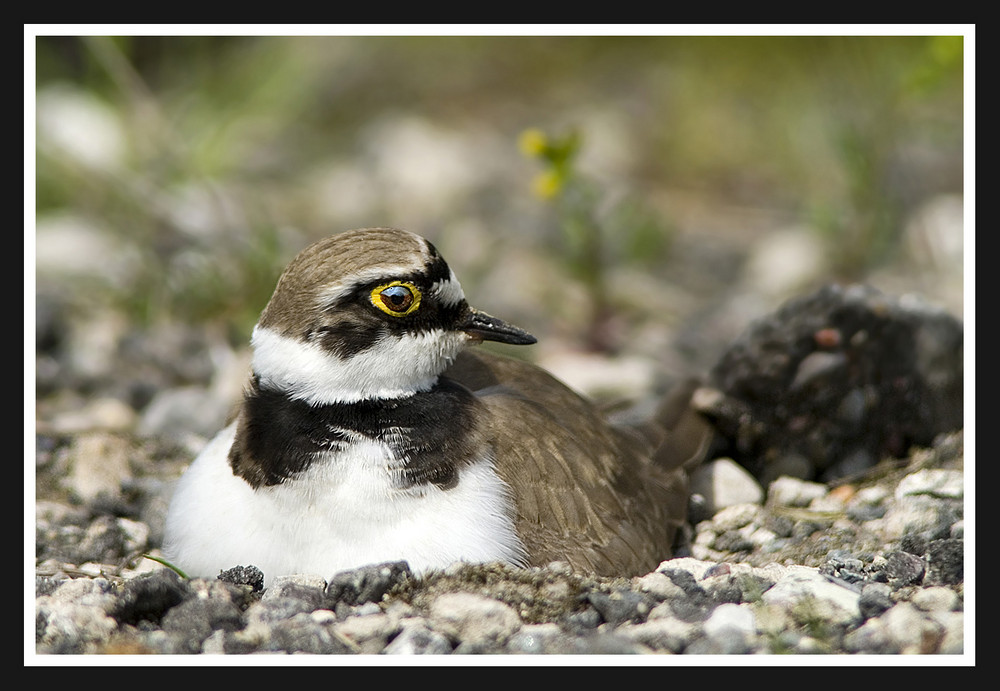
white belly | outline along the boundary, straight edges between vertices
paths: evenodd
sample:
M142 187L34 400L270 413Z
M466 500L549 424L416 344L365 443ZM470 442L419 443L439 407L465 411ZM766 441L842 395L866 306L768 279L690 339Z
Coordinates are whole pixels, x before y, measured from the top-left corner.
M221 571L238 565L254 565L263 570L267 584L276 576L298 573L317 574L327 579L337 572L368 564L405 559L416 572L445 567L455 561L523 563L524 549L514 530L508 491L487 457L461 470L458 485L445 491L432 484L408 489L394 488L385 463L387 448L378 442L366 441L351 445L348 452L332 454L313 463L304 473L279 485L253 490L244 480L233 475L227 457L236 430L232 424L213 439L179 481L167 518L164 552L169 560L191 576L215 577Z

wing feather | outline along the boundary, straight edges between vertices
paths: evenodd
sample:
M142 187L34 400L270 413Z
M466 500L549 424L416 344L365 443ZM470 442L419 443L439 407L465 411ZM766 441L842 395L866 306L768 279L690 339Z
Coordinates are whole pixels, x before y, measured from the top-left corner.
M566 561L575 567L605 575L644 574L669 557L676 532L686 517L689 462L665 468L653 461L669 440L664 432L638 432L610 425L596 407L544 371L527 363L480 351L463 353L446 375L472 389L490 414L486 435L495 448L496 471L510 487L517 502L516 526L534 566L557 560Z

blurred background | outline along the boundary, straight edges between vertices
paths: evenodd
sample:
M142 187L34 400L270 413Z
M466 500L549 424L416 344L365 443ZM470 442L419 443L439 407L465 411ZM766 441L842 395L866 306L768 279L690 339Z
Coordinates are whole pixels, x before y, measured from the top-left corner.
M36 384L41 418L84 408L98 398L123 402L132 414L148 417L158 393L191 384L233 401L241 382L249 333L285 264L312 240L358 226L398 226L425 235L437 245L461 280L471 304L534 332L540 344L507 353L536 360L587 393L612 396L655 388L665 378L703 372L752 320L822 283L864 281L892 294L915 293L963 317L963 36L366 37L38 36L35 41L35 158ZM228 366L236 388L218 383Z

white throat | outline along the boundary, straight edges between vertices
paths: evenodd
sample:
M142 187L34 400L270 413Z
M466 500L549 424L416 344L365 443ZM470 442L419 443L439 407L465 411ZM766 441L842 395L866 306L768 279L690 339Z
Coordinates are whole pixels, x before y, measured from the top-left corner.
M440 376L469 340L465 333L435 330L417 335L388 336L370 348L347 358L339 358L316 344L284 336L269 328L258 325L254 327L251 343L254 351L252 363L254 371L264 386L285 391L293 398L315 405L335 403L351 403L368 399L386 399L406 397L432 388Z

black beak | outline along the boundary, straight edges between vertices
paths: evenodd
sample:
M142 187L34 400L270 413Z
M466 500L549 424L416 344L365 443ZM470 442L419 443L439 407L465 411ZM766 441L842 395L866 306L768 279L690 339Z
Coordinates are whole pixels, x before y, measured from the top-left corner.
M529 345L537 342L536 338L520 328L482 312L470 308L464 320L458 324L457 329L465 332L472 337L479 340L486 340L515 345Z

